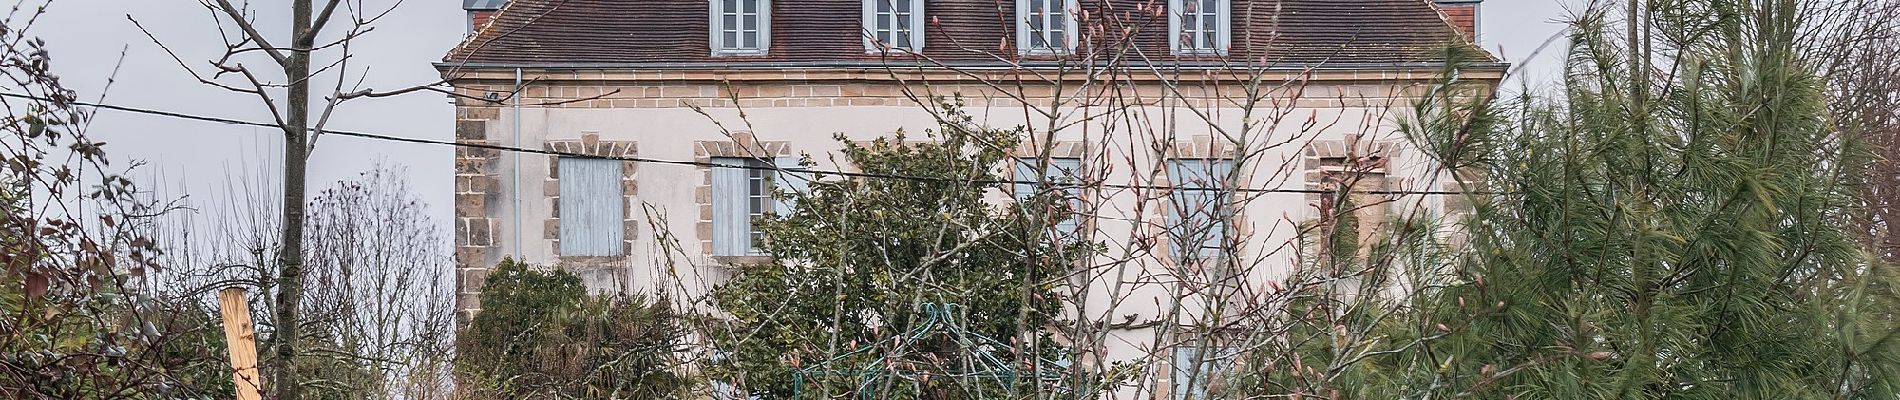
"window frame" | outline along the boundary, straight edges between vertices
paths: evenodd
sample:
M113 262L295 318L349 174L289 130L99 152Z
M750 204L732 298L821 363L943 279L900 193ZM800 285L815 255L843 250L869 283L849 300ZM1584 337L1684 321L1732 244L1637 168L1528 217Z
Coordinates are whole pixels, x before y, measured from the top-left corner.
M1205 399L1217 393L1211 393L1215 377L1225 379L1227 374L1231 374L1231 363L1222 362L1239 357L1239 349L1227 346L1182 344L1176 346L1171 353L1169 400L1186 400L1191 391L1194 399ZM1209 358L1201 355L1211 350L1217 352ZM1198 363L1198 373L1187 369ZM1187 365L1183 365L1184 357L1188 359Z
M862 5L862 40L867 54L882 54L886 53L897 54L922 52L925 45L925 0L863 0ZM882 42L879 38L880 33L875 23L885 17L877 11L876 6L881 3L888 3L894 6L900 2L908 3L911 11L907 22L897 18L895 10L889 14L893 23L891 31L894 37L898 27L897 22L908 23L908 36L911 42L900 46L895 43ZM891 45L888 51L879 43L886 43Z
M1047 174L1038 172L1039 158L1015 158L1012 181L1019 182L1012 185L1011 196L1018 202L1026 201L1040 190L1040 183ZM1085 216L1083 212L1082 188L1078 186L1059 189L1068 193L1070 197L1072 215L1066 220L1058 223L1058 233L1073 237L1081 232ZM1068 184L1080 185L1085 165L1084 159L1080 157L1046 157L1049 159L1048 170L1063 170L1057 178L1072 179L1076 181ZM1067 228L1061 225L1068 224Z
M808 172L800 172L804 167L798 158L786 157L711 157L710 177L712 238L713 245L712 256L737 257L763 256L758 246L761 234L755 223L758 218L787 214L793 211L793 202L778 196L779 191L805 192L812 177ZM745 188L745 192L737 200L721 188L731 188L735 182L721 182L727 179L739 179L745 181L737 184ZM745 207L744 218L736 221L731 220L741 206ZM724 239L743 237L744 243L734 244ZM770 204L758 208L762 201ZM735 236L741 232L745 236Z
M1174 55L1192 55L1215 56L1227 54L1231 44L1232 36L1232 0L1213 0L1216 4L1216 33L1212 47L1186 47L1182 42L1184 30L1183 19L1187 16L1184 12L1188 1L1198 2L1206 0L1169 0L1169 11L1168 26L1170 50ZM1196 40L1201 39L1200 35L1196 35Z
M564 156L556 158L559 190L558 211L560 240L556 250L562 257L622 257L627 255L623 243L627 238L622 224L628 212L624 199L626 192L623 182L626 165L617 160ZM591 200L611 205L605 218L595 218L580 215L584 199L576 198L584 194L578 187L590 183L604 185L614 194L608 198ZM613 167L602 169L612 173L597 177L584 177L569 174L582 170L580 163L609 165ZM593 233L601 237L604 243L583 247L578 239L584 236L580 230L588 227L595 227L603 231ZM597 254L588 250L605 245L605 254ZM604 221L597 225L587 225L583 221Z
M1233 173L1236 166L1234 160L1223 158L1173 158L1165 160L1171 188L1166 209L1168 215L1167 228L1171 258L1177 262L1193 260L1217 260L1227 255L1225 245L1233 234L1233 223L1238 211L1233 196L1234 192L1225 180ZM1210 198L1196 200L1212 202L1211 209L1203 213L1201 208L1188 209L1188 199L1183 198L1188 191L1183 188L1199 192L1213 192ZM1194 232L1185 231L1191 221L1204 215L1214 218L1211 227L1199 228ZM1187 175L1205 173L1209 179L1202 182L1189 182ZM1200 239L1193 254L1187 253L1189 239ZM1189 162L1200 163L1197 170L1183 164ZM1216 246L1208 247L1209 240L1215 242ZM1213 237L1199 237L1209 233L1214 233ZM1202 232L1204 230L1213 230L1216 232Z
M756 32L757 38L757 48L727 48L721 39L725 29L722 23L722 17L727 13L724 9L724 2L729 0L709 0L708 27L709 46L712 56L756 56L769 54L771 42L771 18L772 0L732 0L743 9L746 1L758 1L757 17L759 22ZM738 33L744 35L745 30L739 28ZM737 36L738 40L743 42L743 36ZM734 14L743 18L743 13Z
M1071 54L1078 45L1079 37L1077 30L1078 24L1073 11L1079 9L1079 0L1015 0L1015 34L1018 53L1025 55L1031 55L1050 56ZM1062 3L1062 11L1064 23L1061 48L1051 47L1034 47L1032 39L1041 36L1046 40L1047 33L1039 35L1031 30L1030 21L1030 4L1035 3L1041 3L1045 5L1058 2ZM1043 17L1045 29L1047 25L1047 17Z

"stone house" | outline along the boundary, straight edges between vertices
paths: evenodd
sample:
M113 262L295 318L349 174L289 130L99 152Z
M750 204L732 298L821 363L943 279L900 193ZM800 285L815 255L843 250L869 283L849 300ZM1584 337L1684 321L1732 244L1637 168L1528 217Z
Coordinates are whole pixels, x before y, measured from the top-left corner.
M812 154L818 169L843 169L822 155L838 150L834 133L858 140L935 128L935 119L917 99L923 95L960 96L988 126L1062 126L1023 107L1078 109L1137 99L1126 106L1167 122L1166 130L1084 122L1054 132L1055 143L1019 150L1021 157L1047 157L1058 167L1078 168L1107 159L1135 165L1106 167L1105 181L1135 184L1193 181L1196 174L1226 174L1242 152L1261 161L1240 164L1253 187L1292 189L1253 196L1221 225L1221 235L1248 235L1249 253L1273 259L1276 245L1294 240L1291 220L1313 219L1326 201L1313 192L1351 159L1381 160L1361 189L1439 190L1447 186L1420 154L1406 151L1393 119L1442 75L1447 46L1475 49L1479 0L512 0L465 0L472 32L436 66L456 89L457 141L547 151L539 154L463 148L456 153L455 238L460 310L474 313L485 272L504 256L570 269L597 291L670 290L699 294L752 259L750 218L783 207L770 199L771 186L787 184L764 166L791 166L801 154ZM1107 237L1137 237L1145 220L1164 226L1177 218L1159 210L1135 211L1133 195L1106 195L1086 227ZM1151 328L1131 328L1124 340L1101 350L1107 357L1154 352ZM1495 85L1506 66L1480 53L1459 79ZM1191 243L1155 255L1133 268L1173 264ZM1230 139L1234 130L1292 144L1267 147ZM690 163L641 162L562 157L557 154L583 154ZM1142 287L1128 295L1164 297L1165 288ZM1103 315L1150 315L1155 309L1115 309ZM1427 198L1418 207L1443 209L1443 201Z

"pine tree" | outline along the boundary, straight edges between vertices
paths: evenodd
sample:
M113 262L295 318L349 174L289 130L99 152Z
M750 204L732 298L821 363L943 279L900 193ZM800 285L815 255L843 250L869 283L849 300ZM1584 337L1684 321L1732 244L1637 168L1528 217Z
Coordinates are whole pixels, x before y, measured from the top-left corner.
M1484 186L1503 194L1479 198L1462 232L1468 243L1449 263L1452 285L1419 293L1411 327L1396 327L1394 344L1425 336L1433 339L1375 362L1407 373L1357 375L1370 397L1475 395L1481 398L1664 398L1705 399L1895 398L1900 380L1900 351L1896 339L1894 272L1872 262L1856 241L1857 191L1851 184L1865 150L1831 128L1822 81L1799 49L1801 9L1793 0L1631 2L1620 13L1593 8L1573 25L1573 46L1560 99L1525 98L1498 120L1481 118L1469 124L1412 124L1441 162L1482 172Z
M1245 394L1307 395L1337 398L1760 399L1893 399L1900 394L1900 330L1893 311L1900 308L1895 272L1869 257L1857 231L1866 202L1859 187L1869 154L1854 137L1834 129L1813 52L1804 50L1805 7L1792 0L1631 1L1616 7L1592 7L1573 23L1565 79L1559 94L1493 102L1454 84L1436 90L1403 128L1425 152L1458 177L1472 204L1456 221L1454 242L1418 234L1435 221L1402 218L1376 244L1392 261L1367 267L1378 277L1411 283L1403 294L1370 299L1329 318L1310 318L1330 302L1310 286L1290 304L1283 340L1268 341L1246 359ZM1301 287L1298 274L1285 286Z

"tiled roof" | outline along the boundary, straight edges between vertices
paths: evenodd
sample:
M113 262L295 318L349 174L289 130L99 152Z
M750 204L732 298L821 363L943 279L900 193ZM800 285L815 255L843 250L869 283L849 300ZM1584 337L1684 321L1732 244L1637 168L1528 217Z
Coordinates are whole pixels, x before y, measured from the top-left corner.
M716 57L709 55L708 0L513 0L481 31L450 52L443 62L448 65L633 67L667 65L741 66L747 65L924 63L913 59L891 61L865 52L861 39L861 0L774 0L770 53L764 56ZM1169 2L1165 0L1079 0L1093 22L1112 14L1101 33L1140 49L1149 60L1160 63L1262 62L1277 66L1304 66L1426 63L1439 61L1447 45L1473 46L1425 0L1232 0L1232 45L1226 60L1169 55L1165 13L1157 10ZM994 54L1013 54L1013 0L926 0L925 13L929 25L923 55L938 63L957 65L1002 64Z

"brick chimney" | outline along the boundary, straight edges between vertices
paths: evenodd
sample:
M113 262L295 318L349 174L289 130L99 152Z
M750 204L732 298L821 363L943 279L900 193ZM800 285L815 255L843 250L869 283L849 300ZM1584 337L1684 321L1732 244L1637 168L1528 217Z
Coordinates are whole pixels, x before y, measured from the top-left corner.
M507 3L507 0L464 0L464 8L468 15L468 32L471 34L482 26L487 23L490 17Z
M1475 40L1480 33L1480 7L1482 0L1434 0L1435 4L1452 24L1463 32L1467 38Z

